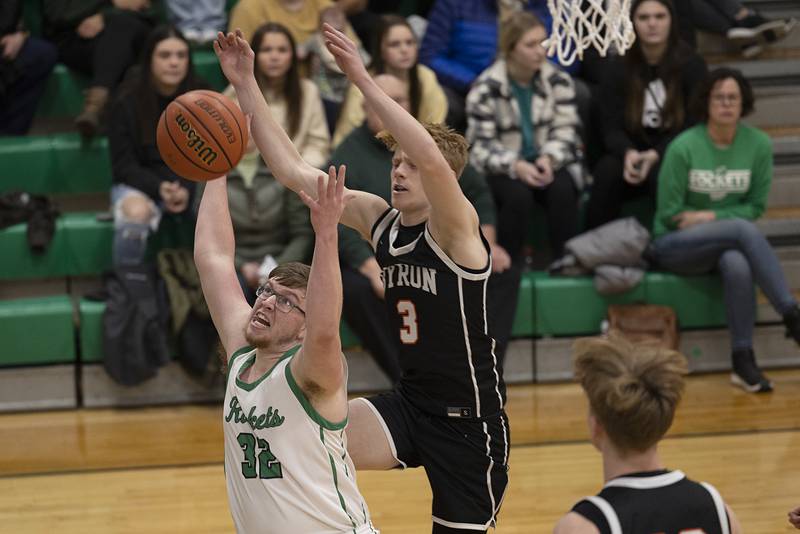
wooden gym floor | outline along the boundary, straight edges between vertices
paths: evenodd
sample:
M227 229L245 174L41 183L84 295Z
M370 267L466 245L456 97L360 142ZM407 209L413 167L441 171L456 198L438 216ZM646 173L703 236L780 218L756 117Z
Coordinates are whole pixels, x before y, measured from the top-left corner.
M221 406L183 406L120 410L81 410L0 415L0 533L97 534L101 533L232 533L222 469ZM660 447L667 466L684 470L690 477L714 483L739 516L747 533L767 534L795 532L786 519L787 510L800 504L800 369L769 372L777 388L773 394L756 397L730 387L726 374L690 376L686 395L670 434ZM603 479L600 457L586 440L584 398L576 384L510 386L508 409L512 427L510 483L496 532L500 534L550 532L555 522L579 497L597 492ZM385 534L430 532L430 492L422 469L399 472L359 472L359 484L370 507L375 525Z

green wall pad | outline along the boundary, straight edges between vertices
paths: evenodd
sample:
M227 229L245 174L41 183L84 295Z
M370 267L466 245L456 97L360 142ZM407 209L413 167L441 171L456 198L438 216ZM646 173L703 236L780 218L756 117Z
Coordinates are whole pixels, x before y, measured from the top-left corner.
M113 235L112 223L97 221L95 212L76 212L61 215L57 221L55 235L44 253L35 255L29 248L26 235L27 224L19 224L0 231L0 248L3 252L3 260L0 264L0 280L7 280L100 274L111 267L111 255Z
M44 136L12 137L0 138L0 158L3 162L0 172L0 192L18 190L40 194L84 193L110 191L111 184L111 167L107 139L102 137L95 138L91 143L84 144L77 133L63 133Z
M535 335L542 336L581 335L594 334L600 331L601 323L606 317L606 311L609 304L640 302L646 300L645 284L641 284L629 292L609 297L598 294L594 287L592 278L586 277L557 277L541 276L534 279L534 304L535 316L534 327Z
M84 363L100 362L103 360L102 339L102 315L105 309L105 302L99 301L92 301L84 299L79 302L80 326L80 360Z
M682 277L674 274L656 272L648 274L646 278L647 296L647 303L672 306L677 315L679 328L684 329L723 327L727 324L726 320L724 298L721 278L711 275Z
M73 363L75 359L75 347L72 303L68 295L43 297L0 301L0 366L7 366L60 363Z
M534 333L534 288L535 278L543 273L528 272L522 274L519 290L517 308L511 333L512 337L532 337Z

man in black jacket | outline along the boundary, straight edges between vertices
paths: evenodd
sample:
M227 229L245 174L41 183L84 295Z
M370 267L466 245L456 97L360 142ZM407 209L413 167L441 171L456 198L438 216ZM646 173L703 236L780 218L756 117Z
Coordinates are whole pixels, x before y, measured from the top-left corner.
M55 47L45 41L29 36L22 23L22 0L4 0L0 5L0 135L24 135L28 132L39 101L44 90L47 79L57 60L57 53Z

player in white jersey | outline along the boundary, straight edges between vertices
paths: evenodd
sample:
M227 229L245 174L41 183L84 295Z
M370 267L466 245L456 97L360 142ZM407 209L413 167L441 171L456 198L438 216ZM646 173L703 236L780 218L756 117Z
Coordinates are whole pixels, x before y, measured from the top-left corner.
M312 266L292 262L274 268L251 310L238 284L234 263L234 239L224 177L207 183L201 203L197 223L194 255L206 300L226 353L230 355L223 418L225 446L225 473L231 514L238 533L278 533L359 534L376 533L355 479L355 470L346 448L345 426L347 422L347 369L339 337L342 291L338 257L337 225L345 204L344 167L337 172L331 167L327 181L319 177L315 200L303 193L301 197L309 208L316 237Z

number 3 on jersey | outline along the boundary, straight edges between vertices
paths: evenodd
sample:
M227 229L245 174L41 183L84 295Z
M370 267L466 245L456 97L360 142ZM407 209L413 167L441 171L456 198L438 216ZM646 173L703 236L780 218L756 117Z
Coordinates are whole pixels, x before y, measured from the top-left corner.
M402 319L403 324L400 329L400 339L403 344L416 344L418 340L418 326L416 308L413 302L409 300L401 300L397 302L397 311Z

